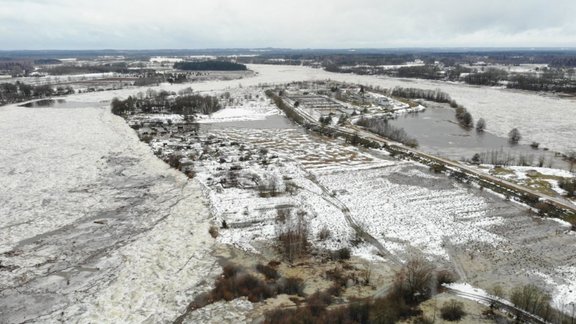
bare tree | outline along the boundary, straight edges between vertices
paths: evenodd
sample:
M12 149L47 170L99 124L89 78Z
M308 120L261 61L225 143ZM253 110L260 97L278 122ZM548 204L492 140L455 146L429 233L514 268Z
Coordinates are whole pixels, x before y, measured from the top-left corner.
M422 258L415 258L408 261L397 275L394 285L394 287L398 293L399 292L406 302L411 303L416 303L427 298L431 295L434 284L434 274L435 267Z
M308 242L309 225L306 219L306 212L300 210L294 215L289 214L285 222L277 225L277 233L281 251L289 262L292 262L302 255L307 251L309 243Z

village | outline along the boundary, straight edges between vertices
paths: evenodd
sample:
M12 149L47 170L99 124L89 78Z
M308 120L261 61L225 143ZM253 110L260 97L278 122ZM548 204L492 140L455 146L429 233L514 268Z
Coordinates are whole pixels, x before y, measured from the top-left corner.
M530 213L528 209L520 211L488 193L482 193L465 184L457 185L417 163L395 159L389 151L356 147L346 140L319 136L283 119L282 113L266 97L267 85L252 87L229 89L224 92L196 92L188 90L160 95L166 100L156 106L134 103L134 110L124 111L127 122L162 160L202 184L212 215L210 234L219 242L237 252L224 252L245 256L234 261L248 266L255 258L265 263L288 258L287 266L298 260L330 272L335 263L319 266L318 260L338 260L338 255L349 255L352 266L349 275L370 269L369 286L350 284L341 292L343 296L368 294L373 289L392 284L390 274L416 255L421 255L457 278L473 279L483 289L481 295L502 285L502 278L471 273L475 266L465 260L465 256L474 255L486 260L485 267L507 267L497 254L481 252L504 246L514 249L519 248L504 231L493 232L490 228L504 226L511 217L518 221ZM288 104L298 109L308 118L328 127L355 124L363 118L395 119L404 114L424 112L426 108L417 100L389 96L387 91L327 81L289 83L278 90ZM174 109L178 97L191 95L217 100L214 110L207 114L197 113L193 110L178 115ZM329 288L330 282L316 282L310 274L299 277L304 281L304 294L309 295L322 288ZM306 241L294 250L279 248L286 233ZM556 280L548 267L538 270L546 280ZM366 180L385 175L390 179L378 184L379 188ZM188 314L192 320L196 316L211 316L199 310ZM513 289L524 281L513 280L504 289ZM378 215L383 209L393 214L383 220ZM420 214L429 216L421 219L416 216L414 209ZM280 266L277 271L289 272L288 268ZM506 270L500 273L505 277L513 273ZM161 94L149 92L148 97L153 98ZM147 94L138 95L145 103ZM453 215L450 220L445 218L446 213ZM363 211L365 205L370 206L370 211ZM287 308L295 305L284 301ZM376 203L384 195L389 198ZM348 179L357 179L352 186ZM563 228L572 226L561 222ZM555 226L553 222L541 226ZM427 229L423 233L415 228Z

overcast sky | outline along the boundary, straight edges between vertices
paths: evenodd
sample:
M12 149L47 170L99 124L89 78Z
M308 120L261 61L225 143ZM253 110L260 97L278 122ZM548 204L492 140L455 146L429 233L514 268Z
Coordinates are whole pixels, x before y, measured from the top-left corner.
M166 48L175 49L275 47L298 48L370 48L417 47L576 47L576 0L342 0L67 0L0 0L0 50L19 49L151 49Z

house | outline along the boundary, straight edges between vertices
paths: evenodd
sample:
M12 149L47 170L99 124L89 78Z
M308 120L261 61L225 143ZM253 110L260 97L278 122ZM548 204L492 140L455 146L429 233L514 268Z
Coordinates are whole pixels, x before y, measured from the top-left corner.
M143 127L138 130L138 131L139 136L149 136L154 134L155 136L155 132L152 128L148 127Z

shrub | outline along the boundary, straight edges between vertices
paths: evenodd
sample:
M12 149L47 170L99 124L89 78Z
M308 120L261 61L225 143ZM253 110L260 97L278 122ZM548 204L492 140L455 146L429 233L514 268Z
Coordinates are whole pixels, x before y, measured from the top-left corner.
M409 304L416 304L429 298L431 294L431 290L433 283L434 271L434 267L425 260L421 258L416 258L408 261L404 266L401 271L397 274L392 288L396 294Z
M452 271L446 270L441 270L437 272L436 277L438 287L439 287L443 284L447 284L454 283L456 280L456 276Z
M288 218L290 217L291 211L290 209L284 208L278 208L277 211L276 222L283 223L285 223Z
M334 252L334 259L341 260L347 260L351 258L351 253L349 248L342 248Z
M246 297L252 302L258 302L274 296L274 291L263 281L236 268L229 268L228 270L224 268L224 274L216 281L216 285L210 294L210 299L213 301L224 300L229 301L242 296Z
M213 238L217 238L219 234L218 227L214 226L211 226L209 229L209 233Z
M288 278L283 278L279 280L278 285L278 293L281 293L289 295L297 295L302 296L304 287L303 281L301 278L293 277L286 277Z
M276 269L268 265L264 265L260 263L256 265L256 270L261 273L265 276L267 280L275 280L279 278L280 277Z
M446 165L435 163L430 166L430 170L434 172L435 173L441 173L446 171L447 170L445 166Z
M323 241L331 237L331 232L325 225L320 231L318 234L318 240Z
M449 321L458 321L463 317L466 315L463 308L463 304L462 303L452 299L448 302L444 304L442 308L440 310L442 320L443 319Z
M181 165L181 162L180 162L183 157L180 153L175 153L171 155L170 154L166 161L170 166L176 169L179 169Z
M548 307L551 297L535 285L530 284L521 287L517 287L512 290L510 297L511 302L518 307L523 309L533 314L539 314Z
M567 191L567 196L571 197L576 196L576 178L568 179L564 178L559 181L559 187L566 191Z
M341 268L338 267L331 270L328 270L325 272L326 278L340 285L341 286L346 286L348 279L349 278L345 277L343 273Z
M408 306L402 297L393 293L388 295L383 298L379 298L375 300L372 306L372 310L370 316L370 322L375 323L395 323L399 321L402 317L409 316L412 312L410 306Z
M542 216L552 213L555 209L554 206L549 203L544 201L541 201L534 204L534 208L538 209L538 214Z
M488 292L494 296L498 297L503 298L505 294L503 289L500 285L496 284L490 288Z
M336 281L333 285L326 290L327 293L333 296L340 296L342 292L343 288L341 284L337 282Z
M231 277L235 275L241 271L241 268L232 264L228 264L223 267L223 276L227 278Z
M317 316L326 310L326 307L332 303L332 296L325 292L320 292L318 291L313 294L307 298L306 302L308 308L313 315Z
M352 321L359 323L368 323L370 316L370 308L371 306L369 302L365 300L357 300L351 302L348 307L348 311L349 317Z

